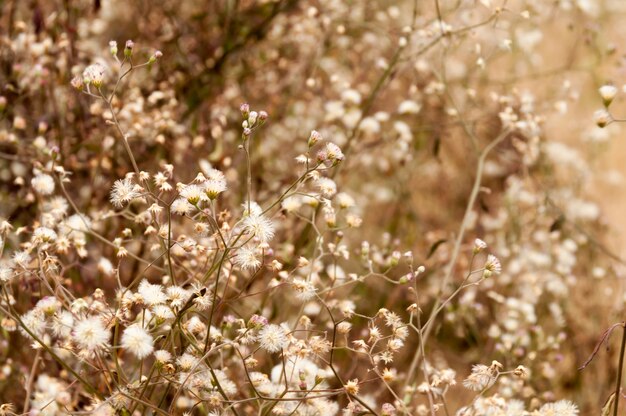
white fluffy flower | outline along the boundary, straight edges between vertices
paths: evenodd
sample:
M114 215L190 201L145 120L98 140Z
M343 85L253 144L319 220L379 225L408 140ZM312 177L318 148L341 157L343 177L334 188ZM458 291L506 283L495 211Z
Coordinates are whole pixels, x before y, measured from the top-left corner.
M238 249L236 254L233 259L234 264L242 269L247 270L253 270L258 268L261 264L261 260L257 253L257 248L252 246L243 246Z
M53 230L47 227L39 227L37 228L36 228L33 235L37 241L46 242L51 242L57 239L57 233Z
M98 88L102 85L105 79L106 69L103 65L97 63L87 67L83 72L83 80L85 84L91 84Z
M154 349L154 341L151 335L143 328L137 324L134 324L125 329L121 339L121 346L126 349L136 356L138 359L142 359L150 355Z
M190 204L186 199L182 198L178 198L172 203L171 207L171 211L176 214L181 215L186 215L193 211L193 205Z
M194 184L185 186L181 191L180 195L185 199L192 205L197 205L201 201L207 201L208 197L205 193L202 187Z
M421 109L421 105L418 103L414 101L410 100L406 100L402 102L401 102L399 106L398 107L398 113L403 114L417 114L419 113Z
M316 288L312 282L297 278L293 280L292 285L294 289L297 293L296 297L302 301L306 301L309 300L315 296Z
M260 347L271 353L279 352L288 345L288 340L286 332L280 325L271 324L262 328L259 332L258 337L260 343Z
M495 383L496 379L496 374L490 367L481 364L477 364L472 367L472 372L463 382L464 387L470 390L475 391L481 391L491 386Z
M243 225L244 229L247 233L251 234L255 237L262 242L267 242L271 240L274 236L274 226L273 222L269 219L262 215L257 215L253 214L247 216L243 221Z
M100 318L95 316L91 316L80 321L74 326L73 335L74 342L81 348L91 351L108 347L111 333L105 326Z
M167 297L163 291L162 286L157 284L150 284L145 278L139 285L138 292L142 299L143 303L150 306L164 303L167 301Z
M337 188L336 184L332 179L324 177L320 177L315 183L322 193L324 197L331 198L337 192Z
M0 283L5 283L11 281L15 275L15 273L13 269L9 267L5 266L0 266Z
M140 185L134 184L130 178L126 178L121 180L117 180L114 184L111 193L110 200L116 207L120 208L127 204L133 200L140 197L143 189Z
M223 173L216 169L211 169L207 172L207 181L203 185L204 190L207 196L212 200L216 198L219 194L223 192L227 189L227 185L226 180Z
M573 403L567 400L561 400L556 402L544 404L539 410L539 415L552 416L577 416L579 413L578 407Z
M286 198L281 202L281 206L284 211L291 213L297 211L302 205L302 200L303 199L296 195L294 196L290 196Z
M55 184L54 180L50 175L44 174L38 174L31 180L31 184L34 190L38 193L42 195L49 195L53 193L55 188Z

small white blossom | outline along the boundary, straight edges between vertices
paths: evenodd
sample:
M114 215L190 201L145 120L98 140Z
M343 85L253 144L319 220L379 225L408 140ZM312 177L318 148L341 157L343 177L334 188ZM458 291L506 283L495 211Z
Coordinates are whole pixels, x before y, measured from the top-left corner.
M135 199L140 197L143 190L142 187L132 182L132 179L126 178L121 180L117 180L114 184L111 193L110 199L114 206L120 208L129 203Z
M55 188L55 184L54 180L50 175L46 174L38 174L31 180L31 184L34 190L38 193L42 195L49 195L53 193Z
M121 346L129 351L139 359L142 359L150 355L154 349L154 341L151 335L143 328L137 324L133 324L124 330L121 340Z
M143 303L150 306L165 303L167 300L167 296L163 293L163 289L161 285L155 284L150 284L145 278L139 285L138 292L142 299Z
M108 347L111 334L109 330L107 330L100 318L96 316L92 316L81 320L75 325L72 333L74 341L76 345L89 351L93 351Z
M280 325L271 324L262 328L259 332L258 337L260 343L260 347L271 353L279 352L288 345L288 340L286 332Z

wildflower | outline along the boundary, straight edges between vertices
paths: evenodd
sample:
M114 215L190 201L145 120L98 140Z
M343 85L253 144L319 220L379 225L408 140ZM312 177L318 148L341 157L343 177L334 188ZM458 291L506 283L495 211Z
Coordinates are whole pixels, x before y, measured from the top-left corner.
M0 283L6 283L11 281L15 275L13 269L9 267L5 266L0 266Z
M158 350L154 352L154 356L157 363L164 364L170 362L172 358L172 354L169 351L165 350Z
M487 248L487 243L486 243L482 240L477 238L474 242L474 246L473 250L474 254L476 254Z
M346 321L343 321L337 325L337 332L341 334L346 334L350 332L352 328L352 324Z
M245 231L251 234L259 240L264 243L270 241L274 236L274 226L273 222L269 219L262 215L257 215L253 214L246 217L243 222L243 226Z
M13 253L13 262L23 268L26 268L29 264L31 262L31 258L30 254L26 251L18 251Z
M46 324L45 317L42 311L37 309L33 309L21 316L21 320L24 325L31 332L29 333L24 329L20 326L20 330L24 336L29 337L31 333L40 339L44 336L46 328Z
M50 175L44 174L38 174L31 180L31 184L34 190L38 193L42 195L49 195L54 192L55 186L54 179Z
M489 254L491 255L488 255L487 260L484 266L484 270L483 275L485 278L489 277L493 274L497 275L501 273L501 264L498 258L493 255Z
M606 84L600 87L598 91L603 101L604 106L607 107L611 104L615 97L617 93L617 89L615 86Z
M399 114L418 114L422 108L420 104L414 101L410 100L406 100L402 102L401 102L397 110Z
M166 290L169 301L171 307L175 308L179 308L183 306L187 301L191 295L189 291L179 286L169 286Z
M54 315L57 310L61 307L61 303L56 297L52 296L46 296L38 301L34 307L44 313L44 315L49 316Z
M396 410L394 406L390 403L384 403L382 406L381 415L384 416L392 416L396 415Z
M106 68L102 65L98 63L88 66L83 72L83 82L87 85L93 84L97 88L101 87L105 79Z
M131 40L127 40L125 44L124 54L126 58L131 57L133 48L134 48L134 42Z
M100 318L96 316L92 316L81 320L75 325L72 335L75 342L80 348L83 348L89 351L93 351L110 346L109 345L110 331L106 329Z
M192 184L184 187L180 193L181 196L187 200L191 204L195 206L201 201L205 201L209 199L201 187L197 185Z
M158 50L153 53L153 54L149 59L148 64L151 65L163 56L163 53L159 50Z
M544 404L539 410L539 416L577 416L579 413L578 407L570 401L566 400L561 400L556 402Z
M318 132L316 130L312 130L308 140L308 147L310 148L314 146L317 142L322 140L322 135Z
M385 382L389 383L393 381L397 378L397 371L394 369L385 368L382 373L382 377Z
M475 391L481 391L487 388L492 386L495 382L498 374L497 370L482 364L477 364L472 367L472 371L470 375L464 380L463 384L467 389Z
M171 205L171 212L172 212L179 215L188 215L193 209L193 205L190 204L187 200L182 198L177 198Z
M226 180L223 173L216 169L210 169L207 173L208 179L203 185L205 192L209 199L213 200L216 199L219 194L223 192L227 189L227 185Z
M190 371L195 365L197 361L197 359L192 355L188 353L184 353L184 354L179 357L178 356L177 363L181 370L181 371L186 372Z
M130 178L126 178L121 180L117 180L114 184L111 193L110 199L114 206L120 208L127 204L133 200L140 197L143 189L140 185L134 184Z
M17 414L15 413L16 409L15 406L11 403L5 403L1 405L0 406L0 416L11 416Z
M78 76L74 76L70 82L70 83L72 86L74 88L79 91L82 91L84 88L84 82L82 77L77 75Z
M248 328L261 328L267 325L268 325L268 321L265 317L255 314L253 314L250 318L247 324Z
M118 46L116 41L115 40L111 40L109 43L110 52L113 56L117 55L118 51Z
M607 125L612 121L612 117L610 113L605 109L599 109L601 110L597 110L594 114L594 120L596 124L598 127L603 128Z
M325 197L330 198L337 192L337 187L335 183L331 178L321 177L316 180L316 185L320 190Z
M296 297L300 300L304 302L309 300L315 296L316 288L312 282L301 279L295 279L292 283L293 288L297 293Z
M317 155L317 160L327 166L334 166L343 161L344 159L344 155L339 147L333 143L328 142L325 147L325 148L319 151Z
M288 339L285 331L280 325L271 324L267 325L260 330L258 335L261 348L262 348L271 353L279 352L288 345Z
M71 331L74 324L74 318L71 312L67 311L62 311L56 314L52 322L51 328L54 335L61 338L69 338L71 335Z
M248 119L250 111L250 107L248 103L242 103L240 106L240 111L244 119Z
M292 213L298 210L302 205L302 199L298 196L290 196L286 198L281 202L281 206L283 210L289 213Z
M169 319L173 319L175 316L171 309L168 306L161 304L152 307L152 312L157 320L157 324L160 324L164 322Z
M138 293L141 297L143 303L149 306L166 303L168 297L163 293L162 286L157 284L150 284L145 278L139 285L138 289Z
M134 324L125 329L121 339L121 345L135 355L138 359L142 359L150 355L154 349L154 341L151 335L143 328L137 324Z
M344 385L344 389L348 395L357 395L359 391L359 386L358 379L353 379L355 380L350 380Z
M525 367L521 365L520 365L514 370L514 374L519 377L523 379L524 379L528 378L529 372L528 368Z
M337 193L336 200L338 204L341 209L345 209L353 207L355 204L354 198L353 198L348 194L343 192L338 194Z
M102 273L107 276L113 276L115 269L112 263L109 259L102 257L98 262L98 270Z
M207 291L204 295L196 297L193 301L195 305L196 308L200 311L204 311L209 310L212 304L212 298L209 292Z
M248 246L243 246L238 249L236 254L233 259L234 260L234 264L244 270L253 270L258 268L262 263L258 256L256 247Z
M45 227L38 227L34 232L34 236L35 240L40 241L45 243L50 242L56 240L57 236L57 233L53 230L49 228Z

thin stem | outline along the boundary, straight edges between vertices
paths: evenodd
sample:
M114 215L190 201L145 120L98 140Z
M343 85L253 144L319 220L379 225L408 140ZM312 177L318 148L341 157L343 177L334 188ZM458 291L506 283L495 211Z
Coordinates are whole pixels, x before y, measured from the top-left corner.
M626 323L623 323L624 327L620 351L620 355L618 367L618 371L616 379L615 404L613 412L613 416L618 416L618 409L620 397L621 383L622 376L623 370L624 358L626 347Z
M23 409L23 414L27 414L29 410L30 399L32 388L34 381L37 369L41 356L41 349L38 349L34 360L26 387L26 391Z

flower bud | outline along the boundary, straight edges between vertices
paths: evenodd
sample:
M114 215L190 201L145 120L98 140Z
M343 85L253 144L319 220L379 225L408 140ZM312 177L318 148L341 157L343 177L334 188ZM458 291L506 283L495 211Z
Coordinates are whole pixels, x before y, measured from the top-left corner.
M475 238L473 252L475 254L477 254L487 247L487 244L482 240L477 238L476 240Z
M111 55L116 56L118 52L118 46L116 41L112 40L109 43L110 51Z
M148 62L149 66L150 65L154 63L159 59L161 58L163 54L162 53L161 51L157 50L150 58Z
M310 148L314 146L315 144L321 140L322 140L322 136L318 131L314 130L312 130L310 136L308 140L308 147Z
M611 104L615 97L617 93L617 89L615 86L611 85L603 85L598 90L601 97L603 101L604 106L607 107Z
M84 89L84 85L83 78L79 76L76 76L72 78L71 83L72 87L79 91L81 91Z
M361 257L363 261L365 261L369 258L370 246L368 242L367 241L363 241L361 245Z
M243 118L247 120L249 115L250 109L249 104L245 103L244 103L240 105L240 111L243 117Z
M125 57L130 58L132 55L132 51L134 46L134 42L131 40L127 40L125 46L124 53Z
M248 118L248 122L250 126L254 126L257 120L258 114L256 111L251 111L249 114Z
M393 267L397 266L402 256L402 254L398 251L394 251L392 254L390 261L390 265Z
M594 114L594 120L597 126L601 128L603 128L610 123L612 118L611 117L610 113L604 109L600 109L602 110L597 110Z

